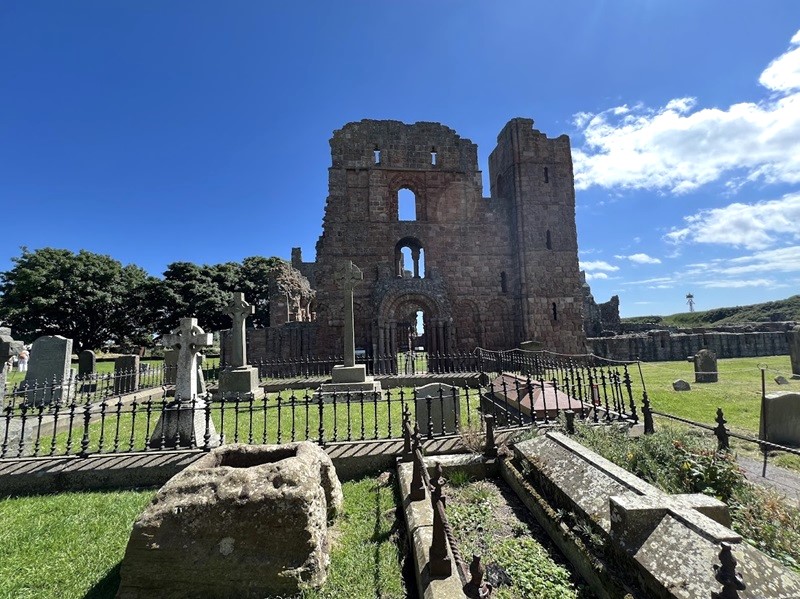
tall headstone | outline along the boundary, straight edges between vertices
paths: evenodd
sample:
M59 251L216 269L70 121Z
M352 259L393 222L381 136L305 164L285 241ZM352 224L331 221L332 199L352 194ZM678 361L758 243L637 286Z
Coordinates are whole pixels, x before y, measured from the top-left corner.
M139 386L140 367L140 359L138 355L134 354L118 356L115 361L114 376L114 394L121 394L133 392L137 390Z
M800 326L797 326L788 332L788 336L790 356L792 373L797 377L800 377Z
M363 275L360 269L351 261L347 260L342 263L336 274L336 279L343 291L344 309L343 356L344 363L333 367L331 376L332 382L321 386L320 390L324 393L352 391L380 391L381 387L379 382L374 381L373 377L366 376L366 364L355 364L355 335L353 301L353 288L363 280Z
M96 369L96 356L94 351L86 349L79 353L78 360L78 377L82 379L95 373Z
M168 405L162 413L150 439L149 447L203 446L207 434L209 438L209 446L214 447L220 443L213 424L209 418L207 429L205 416L206 396L198 394L198 353L201 348L211 346L213 342L212 334L206 333L198 326L196 318L181 318L179 327L161 338L164 346L176 349L178 354L175 390L175 400Z
M245 327L246 319L255 312L255 307L245 301L244 294L240 292L233 292L226 313L232 320L230 352L225 369L220 374L218 392L224 396L230 396L256 394L260 391L257 370L247 364Z
M695 383L709 383L718 382L717 357L713 351L706 349L702 349L695 354L694 359Z
M415 389L416 403L415 407L416 419L420 433L424 436L454 434L459 424L460 406L460 396L459 389L450 385L436 383L432 383Z
M766 394L760 429L762 438L770 442L782 445L795 446L800 445L800 393L794 392L775 392Z
M23 385L26 391L26 402L36 405L42 404L49 405L67 398L69 388L71 357L73 341L62 336L44 336L35 340L31 349L29 365Z
M164 385L174 385L176 381L178 357L178 350L174 349L164 349L164 360L163 364L164 370Z

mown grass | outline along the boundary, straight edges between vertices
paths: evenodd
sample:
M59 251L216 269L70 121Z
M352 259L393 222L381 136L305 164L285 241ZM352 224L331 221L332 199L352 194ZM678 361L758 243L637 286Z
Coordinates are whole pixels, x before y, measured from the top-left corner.
M154 495L154 490L98 493L75 493L0 500L0 599L112 599L119 585L119 567L134 520ZM344 512L335 525L329 577L323 589L303 594L308 599L341 597L394 599L405 596L401 565L402 555L399 543L394 490L387 477L371 477L343 484Z
M766 365L766 392L791 391L800 392L800 381L791 379L791 365L789 356L767 356L769 357L725 359L718 360L719 383L694 383L694 368L691 362L642 362L641 366L652 409L714 426L717 407L722 408L730 429L757 436L759 427L761 396L761 372L759 365ZM685 380L691 384L691 391L679 392L673 390L672 383L679 378ZM779 373L789 379L789 385L777 385L774 379ZM635 380L635 386L640 387L639 381Z
M217 401L212 405L210 417L217 433L223 433L225 442L260 443L278 443L299 440L318 440L320 436L320 406L312 390L296 390L279 394L269 394L265 400L248 401L226 401L223 408ZM413 412L412 389L404 388L402 402L399 390L391 390L391 402L386 400L386 392L376 401L368 395L363 402L353 394L348 408L346 397L339 396L336 403L322 403L322 436L325 442L370 439L398 438L402 433L402 414L404 401ZM140 403L135 416L130 413L131 407L117 405L116 398L110 398L106 407L106 418L89 425L88 452L144 450L153 432L164 404L159 400L151 403L149 420L147 412L148 405ZM39 455L60 454L80 452L84 433L82 415L79 411L73 420L71 437L68 431L58 433L53 444L52 424L42 426ZM467 403L462 390L460 405L460 421L464 427L480 421L478 390L472 389ZM59 418L62 425L69 423L69 416L63 413ZM36 427L35 418L28 421ZM196 441L202 446L203 438Z
M64 599L85 597L95 599L114 596L119 582L119 562L123 556L133 521L153 496L154 491L126 491L105 493L72 493L0 500L0 599Z
M113 361L98 361L96 364L95 373L100 374L104 374L113 373L115 365ZM21 382L25 379L26 373L14 370L7 373L7 385L12 386ZM164 362L160 359L144 359L140 363L150 364L154 367L159 366ZM71 367L77 370L78 366L78 362L73 360Z
M731 453L716 451L716 439L710 439L696 430L663 425L654 434L632 439L626 433L613 428L579 425L577 431L580 442L613 462L668 493L705 493L725 501L730 507L733 528L749 543L787 565L800 572L800 511L775 491L751 484L745 478Z

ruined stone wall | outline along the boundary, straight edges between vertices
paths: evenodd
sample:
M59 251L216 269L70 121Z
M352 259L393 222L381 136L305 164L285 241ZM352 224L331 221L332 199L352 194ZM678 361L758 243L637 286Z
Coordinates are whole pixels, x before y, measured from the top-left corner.
M472 350L476 345L496 349L515 347L523 339L539 339L556 352L583 350L572 169L568 138L549 139L534 129L530 119L514 119L505 127L490 160L491 198L484 198L475 145L441 124L366 120L346 125L331 138L332 165L329 171L329 192L313 276L317 292L318 352L328 353L341 345L342 296L334 274L343 260L352 260L364 272L364 281L354 289L356 345L381 354L401 347L409 320L418 309L425 313L428 351ZM404 246L424 252L424 277L403 276L398 266L398 247ZM415 195L416 220L399 220L398 193L405 188ZM297 268L307 268L298 252L293 261Z
M591 351L597 355L616 360L630 360L659 361L684 360L703 348L714 351L718 358L752 357L789 354L788 333L782 331L737 333L709 332L685 334L666 331L651 331L645 334L621 335L614 337L592 338L588 339Z

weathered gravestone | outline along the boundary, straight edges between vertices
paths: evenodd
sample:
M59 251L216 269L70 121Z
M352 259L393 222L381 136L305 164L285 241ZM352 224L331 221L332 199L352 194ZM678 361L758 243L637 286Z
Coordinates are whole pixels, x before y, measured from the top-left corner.
M164 370L164 385L174 385L176 381L178 356L178 351L174 349L164 349L164 360L163 364Z
M35 340L31 349L31 356L23 387L26 391L26 400L29 404L40 405L46 405L68 399L72 347L73 341L61 336L44 336Z
M459 389L449 385L437 383L432 383L415 389L416 403L415 407L416 419L420 433L424 436L451 434L455 433L459 424L460 404Z
M3 404L7 372L6 365L10 357L17 356L24 347L24 343L13 339L10 329L5 327L0 327L0 408Z
M114 374L114 394L120 394L129 393L137 390L139 386L140 367L140 356L133 354L120 356L115 359Z
M191 597L230 597L259 599L277 596L293 596L301 590L321 586L325 580L330 559L328 526L342 509L341 487L329 456L315 443L304 442L284 445L229 445L214 450L175 476L161 488L152 502L135 522L121 567L121 583L116 599L173 599Z
M681 392L683 391L687 391L691 390L690 384L686 381L681 379L676 379L678 380L673 381L672 386L673 386L673 390Z
M175 392L175 400L168 404L161 414L149 442L150 447L202 446L215 447L219 444L219 437L216 433L213 421L204 417L207 399L198 387L198 352L203 347L211 346L213 341L211 333L206 334L198 325L196 318L181 318L180 327L161 337L164 346L177 348L178 352Z
M94 351L86 349L80 352L78 359L78 377L82 379L95 373L96 369L96 356Z
M702 349L695 354L694 359L695 383L709 383L718 382L717 358L714 352L706 349Z
M254 313L255 307L245 301L243 292L234 292L229 303L227 313L232 318L231 338L231 353L225 368L220 374L218 392L225 397L245 396L252 394L254 398L259 390L258 371L247 363L245 325L247 317Z
M774 379L775 383L779 385L787 385L790 383L789 382L785 377L781 375L778 375L774 377Z
M794 392L777 392L766 394L764 402L764 410L760 427L762 438L770 442L781 445L800 446L800 393Z
M795 376L800 377L800 326L797 326L787 333L788 337L792 372Z

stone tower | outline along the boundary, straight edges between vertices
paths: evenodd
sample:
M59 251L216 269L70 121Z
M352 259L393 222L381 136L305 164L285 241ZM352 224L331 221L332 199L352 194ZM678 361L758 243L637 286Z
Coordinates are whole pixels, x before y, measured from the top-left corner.
M584 351L585 339L582 322L581 278L578 263L573 170L569 138L565 135L552 139L533 128L533 119L515 118L506 125L498 136L498 145L489 157L491 195L494 201L510 202L509 224L511 243L514 249L515 271L518 277L515 283L521 329L523 338L542 341L545 347L571 353Z

